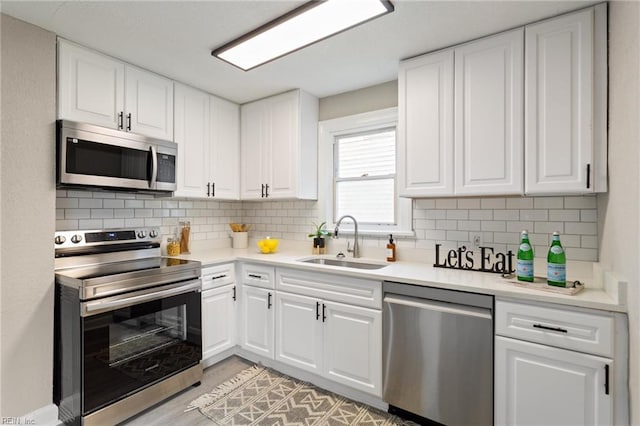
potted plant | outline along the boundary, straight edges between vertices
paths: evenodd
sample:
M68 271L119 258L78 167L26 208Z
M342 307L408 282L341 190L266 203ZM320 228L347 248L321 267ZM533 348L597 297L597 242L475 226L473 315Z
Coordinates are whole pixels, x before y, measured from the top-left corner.
M326 222L323 222L319 225L314 222L315 230L314 232L309 234L308 237L313 238L313 248L324 249L325 247L325 237L330 237L334 234L326 229Z

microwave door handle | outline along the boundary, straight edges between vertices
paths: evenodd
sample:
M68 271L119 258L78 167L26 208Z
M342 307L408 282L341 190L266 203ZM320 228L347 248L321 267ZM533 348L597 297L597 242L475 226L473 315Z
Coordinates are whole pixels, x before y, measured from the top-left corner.
M151 176L149 178L149 188L153 189L156 185L158 166L157 156L157 152L156 147L152 145L149 149L149 152L151 156L152 164Z

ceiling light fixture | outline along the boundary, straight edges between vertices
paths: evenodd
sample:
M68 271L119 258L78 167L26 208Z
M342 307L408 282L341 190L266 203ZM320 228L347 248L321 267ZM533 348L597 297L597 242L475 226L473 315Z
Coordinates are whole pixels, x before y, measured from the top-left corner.
M212 51L212 55L241 69L246 71L281 57L363 23L393 11L395 7L387 0L313 0L266 24Z

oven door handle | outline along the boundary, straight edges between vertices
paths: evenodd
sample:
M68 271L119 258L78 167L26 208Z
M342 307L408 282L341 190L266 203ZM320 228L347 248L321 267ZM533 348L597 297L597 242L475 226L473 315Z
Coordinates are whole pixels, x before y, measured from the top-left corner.
M164 290L150 289L144 290L126 295L115 296L93 301L85 302L81 303L81 316L85 317L95 315L103 312L112 311L121 308L128 307L133 305L168 297L201 290L201 280L195 280L186 284L181 283Z

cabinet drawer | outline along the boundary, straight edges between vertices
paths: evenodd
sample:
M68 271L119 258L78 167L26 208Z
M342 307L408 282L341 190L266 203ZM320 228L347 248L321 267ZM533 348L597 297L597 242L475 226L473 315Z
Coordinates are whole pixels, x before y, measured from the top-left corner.
M285 269L278 269L276 275L276 288L283 291L308 296L320 298L326 300L378 309L382 309L382 282L337 275L316 273Z
M241 280L243 284L259 287L270 289L274 289L275 287L274 282L275 268L269 266L250 264L241 264Z
M228 264L225 264L208 267L202 269L202 289L204 290L221 287L222 286L235 283L235 270L233 262Z
M605 314L578 312L557 307L510 302L497 300L495 309L496 315L495 325L496 329L496 334L523 340L609 357L613 357L613 341L614 331L613 318Z

